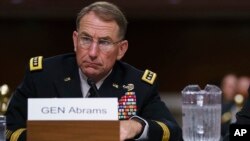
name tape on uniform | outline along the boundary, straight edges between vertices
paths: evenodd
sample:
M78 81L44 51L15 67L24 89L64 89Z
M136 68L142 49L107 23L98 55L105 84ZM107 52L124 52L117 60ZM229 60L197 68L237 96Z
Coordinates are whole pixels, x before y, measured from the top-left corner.
M118 120L118 99L116 98L29 98L28 101L28 120Z

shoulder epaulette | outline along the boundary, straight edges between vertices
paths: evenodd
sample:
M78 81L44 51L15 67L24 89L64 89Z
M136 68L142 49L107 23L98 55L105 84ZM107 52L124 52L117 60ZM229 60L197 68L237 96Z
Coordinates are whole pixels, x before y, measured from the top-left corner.
M31 71L41 70L43 66L42 67L43 60L43 56L36 56L38 57L33 57L31 58L29 64L30 68L30 72Z
M157 74L147 69L146 69L142 77L142 80L152 85L154 82L156 78Z

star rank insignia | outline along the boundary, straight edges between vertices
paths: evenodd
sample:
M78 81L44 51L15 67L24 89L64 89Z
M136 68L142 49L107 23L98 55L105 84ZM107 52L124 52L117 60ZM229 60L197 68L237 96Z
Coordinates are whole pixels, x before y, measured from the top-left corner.
M142 80L152 85L154 82L156 78L157 74L147 69L146 69L142 77Z
M41 70L42 68L42 64L43 56L36 56L38 57L33 57L31 58L29 64L30 68L30 72L31 71Z
M123 95L119 101L119 105L118 112L119 120L126 120L135 115L136 115L137 108L136 103L136 97L135 92L126 92L124 96Z

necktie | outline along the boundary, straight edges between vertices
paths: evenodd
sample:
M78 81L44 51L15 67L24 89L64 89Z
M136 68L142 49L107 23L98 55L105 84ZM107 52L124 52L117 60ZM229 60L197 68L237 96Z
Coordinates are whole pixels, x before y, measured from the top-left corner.
M96 95L93 88L91 87L90 86L89 92L89 96L87 97L96 97Z
M98 97L98 92L95 84L94 81L90 80L92 79L87 79L87 82L90 87L89 92L89 96L87 97Z

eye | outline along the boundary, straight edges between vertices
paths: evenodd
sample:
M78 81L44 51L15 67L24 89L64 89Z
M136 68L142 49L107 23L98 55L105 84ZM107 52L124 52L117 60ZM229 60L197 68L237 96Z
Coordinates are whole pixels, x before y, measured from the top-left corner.
M92 38L85 36L81 36L83 37L80 37L81 42L84 43L91 43L92 42Z
M99 45L104 46L109 46L111 43L111 41L107 40L99 40L98 44L99 42Z

